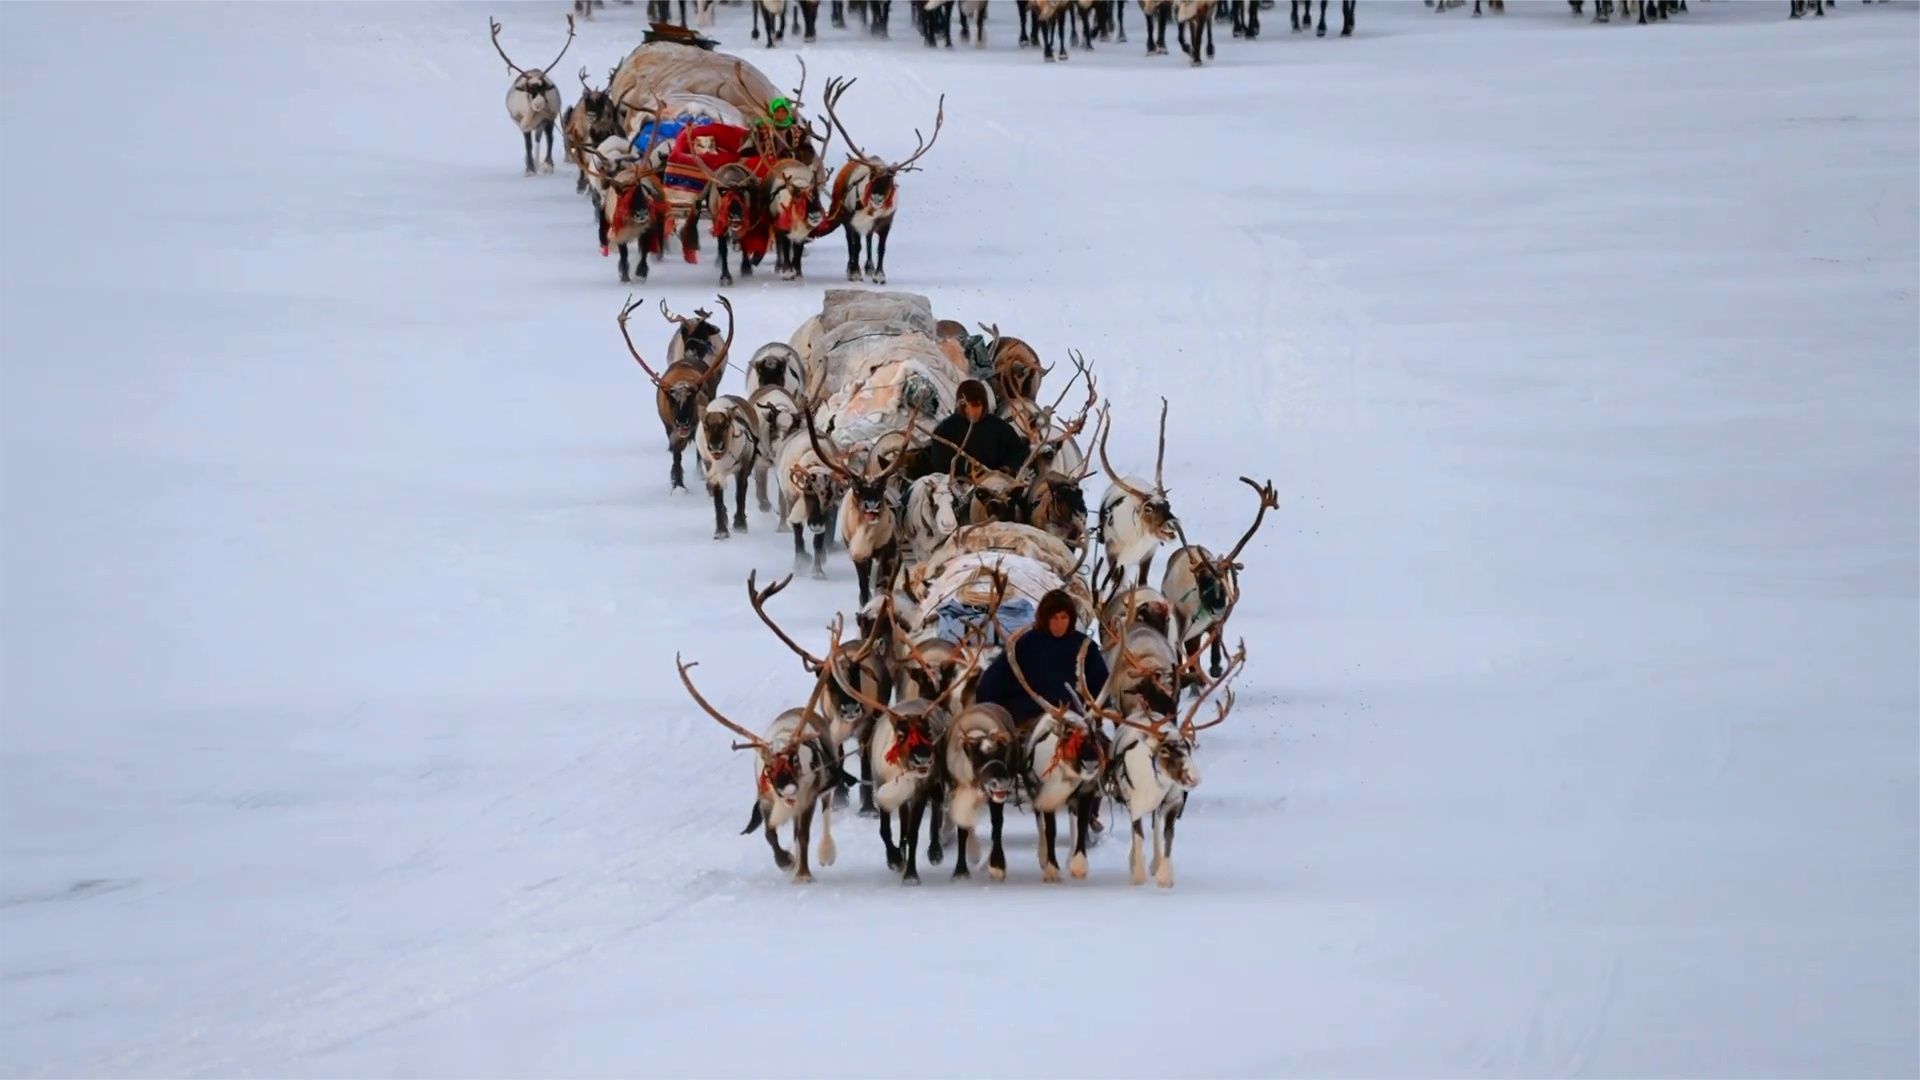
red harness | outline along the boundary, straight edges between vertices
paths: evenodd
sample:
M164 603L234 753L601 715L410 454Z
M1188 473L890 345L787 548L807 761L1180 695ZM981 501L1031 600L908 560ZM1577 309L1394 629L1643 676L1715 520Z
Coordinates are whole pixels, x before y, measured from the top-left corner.
M931 747L932 743L924 737L920 728L914 725L907 725L905 731L905 736L897 740L884 758L889 765L899 765L903 757L910 754L915 749L923 747Z

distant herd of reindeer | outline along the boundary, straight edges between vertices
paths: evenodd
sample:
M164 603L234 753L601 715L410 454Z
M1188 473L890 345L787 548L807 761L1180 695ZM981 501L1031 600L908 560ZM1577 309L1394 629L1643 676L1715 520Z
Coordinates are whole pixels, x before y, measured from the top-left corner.
M1096 41L1126 43L1125 10L1137 4L1147 32L1145 55L1167 55L1166 27L1175 24L1181 51L1197 66L1214 55L1213 24L1229 23L1233 37L1252 39L1261 35L1261 11L1275 7L1275 0L1016 0L1020 47L1039 47L1046 61L1067 60L1069 39L1075 47L1093 51ZM649 17L687 27L712 25L715 6L747 4L753 12L752 38L773 47L786 38L790 11L803 42L815 42L821 0L648 0ZM953 47L953 25L958 22L961 40L985 47L988 0L906 0L913 32L929 47ZM829 0L829 26L844 30L856 17L871 36L888 37L894 0ZM1643 25L1687 12L1689 0L1593 0L1593 23L1611 23L1616 12ZM1329 0L1320 0L1317 22L1313 0L1288 0L1290 30L1326 36ZM1789 0L1790 17L1823 16L1838 0ZM1357 0L1338 0L1342 37L1354 33ZM1505 12L1505 0L1472 0L1472 15ZM1436 13L1464 6L1469 0L1423 0ZM585 19L605 0L573 0L574 11ZM1584 15L1588 0L1566 0L1574 16Z

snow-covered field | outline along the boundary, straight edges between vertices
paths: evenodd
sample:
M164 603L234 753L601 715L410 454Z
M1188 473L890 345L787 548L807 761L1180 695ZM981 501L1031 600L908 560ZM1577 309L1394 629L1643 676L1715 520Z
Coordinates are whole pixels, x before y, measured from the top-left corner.
M524 64L558 49L564 5L0 5L0 115L14 143L0 167L0 508L0 1073L11 1075L599 1075L1914 1074L1917 992L1916 548L1920 85L1914 6L1844 3L1823 21L1789 22L1785 5L1702 0L1664 27L1592 26L1551 2L1484 19L1369 1L1354 40L1288 36L1281 6L1256 44L1226 38L1206 70L1117 44L1054 66L1013 48L1011 7L995 12L985 53L827 30L806 52L813 77L859 75L844 112L869 150L901 155L945 91L948 131L904 188L888 287L927 293L943 315L996 322L1054 359L1083 348L1115 403L1115 456L1148 467L1159 396L1171 400L1167 478L1194 539L1230 543L1251 510L1238 473L1275 479L1283 505L1246 554L1248 666L1235 719L1205 738L1173 891L1126 885L1124 843L1100 846L1089 882L1039 883L1028 819L1011 817L1010 881L898 888L866 820L837 817L841 857L810 889L787 884L745 821L749 768L672 677L684 649L720 708L757 722L804 693L804 677L745 607L743 578L785 573L790 545L767 518L718 545L704 496L671 498L651 392L613 325L625 296L568 174L525 178L485 17ZM789 333L839 279L839 238L816 249L805 284L760 277L733 290L743 350ZM640 36L639 5L585 23L559 74L606 71ZM801 580L778 602L813 635L855 591L841 554L827 583ZM666 261L637 295L711 307L716 267ZM791 48L750 56L783 86L796 75ZM746 53L745 9L723 13L719 37Z

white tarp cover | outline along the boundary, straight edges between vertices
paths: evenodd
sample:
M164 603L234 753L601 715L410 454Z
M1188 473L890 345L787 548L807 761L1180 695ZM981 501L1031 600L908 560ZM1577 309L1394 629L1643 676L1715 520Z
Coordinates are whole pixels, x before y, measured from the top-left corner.
M748 115L762 116L769 100L782 94L767 77L751 64L728 54L674 42L654 42L637 46L622 62L608 89L616 102L630 107L651 108L654 95L699 95L717 99Z
M833 440L842 449L868 444L905 424L912 404L920 406L913 443L923 443L934 426L955 408L958 384L966 378L965 370L935 338L935 321L928 298L917 294L844 289L826 290L816 335L808 330L811 319L796 332L796 339L812 337L810 357L824 416L834 418Z
M1020 597L1035 605L1048 590L1065 587L1075 600L1079 626L1091 625L1095 616L1092 591L1074 571L1080 560L1060 539L1031 526L1015 523L996 523L965 528L921 565L909 571L923 621L945 603L953 599L980 608L991 601L995 585L993 571L1003 572L1008 579L1008 597Z

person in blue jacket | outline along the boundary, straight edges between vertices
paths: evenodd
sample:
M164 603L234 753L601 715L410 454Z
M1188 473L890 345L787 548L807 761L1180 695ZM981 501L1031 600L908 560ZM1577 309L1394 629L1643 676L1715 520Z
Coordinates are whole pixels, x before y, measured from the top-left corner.
M1085 644L1084 680L1088 691L1099 696L1110 674L1097 644L1075 627L1075 604L1064 589L1054 589L1042 597L1037 608L1033 625L1017 633L1006 650L982 674L975 701L1005 706L1015 723L1029 725L1043 712L1010 668L1009 655L1016 659L1026 680L1041 697L1056 705L1072 705L1078 700L1081 649Z

